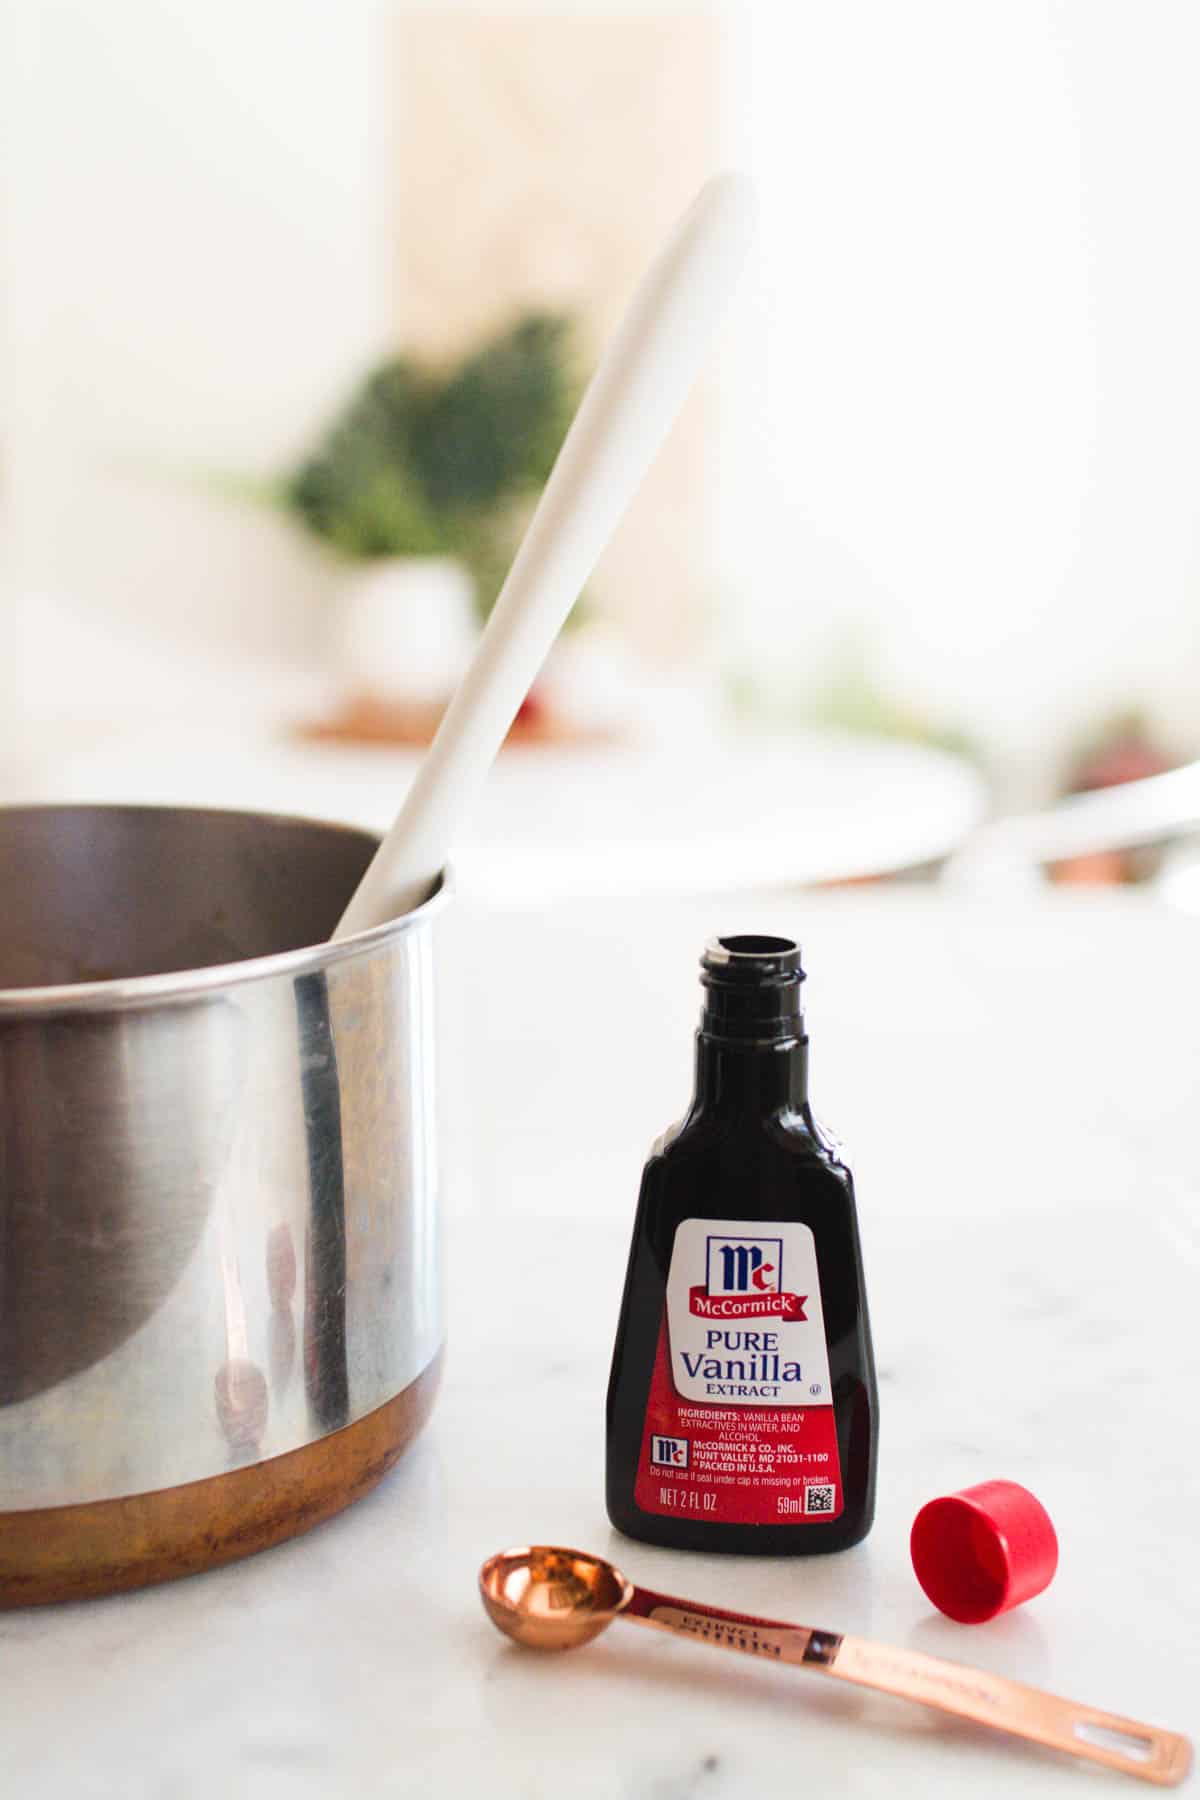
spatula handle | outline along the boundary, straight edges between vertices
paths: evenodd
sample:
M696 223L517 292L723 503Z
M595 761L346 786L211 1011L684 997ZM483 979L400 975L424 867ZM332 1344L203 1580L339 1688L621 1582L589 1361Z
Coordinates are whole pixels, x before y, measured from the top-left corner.
M591 380L474 656L400 811L333 934L337 939L397 917L427 897L451 847L461 818L477 792L552 642L637 490L693 382L746 257L753 229L753 209L746 178L726 173L706 184L643 279Z

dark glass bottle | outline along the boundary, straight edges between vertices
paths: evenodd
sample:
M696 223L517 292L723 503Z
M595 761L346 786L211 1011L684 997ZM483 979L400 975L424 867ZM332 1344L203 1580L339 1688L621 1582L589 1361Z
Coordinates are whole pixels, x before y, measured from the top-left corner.
M612 1524L632 1538L706 1552L809 1554L842 1549L864 1538L873 1518L877 1432L877 1397L851 1173L809 1110L799 948L791 940L745 935L712 940L701 961L706 997L697 1043L695 1096L687 1116L656 1145L643 1175L611 1372L607 1412L607 1505Z

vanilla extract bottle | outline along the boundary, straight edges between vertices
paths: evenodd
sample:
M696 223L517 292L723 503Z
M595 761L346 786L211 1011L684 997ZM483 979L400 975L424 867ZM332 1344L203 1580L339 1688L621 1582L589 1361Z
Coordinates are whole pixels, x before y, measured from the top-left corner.
M687 1116L656 1145L643 1174L612 1366L607 1407L607 1505L613 1525L647 1542L702 1551L798 1555L843 1549L865 1537L873 1518L877 1435L877 1398L852 1177L835 1144L813 1119L808 1100L800 951L792 940L757 935L713 939L701 960L705 1000L697 1041L695 1094Z

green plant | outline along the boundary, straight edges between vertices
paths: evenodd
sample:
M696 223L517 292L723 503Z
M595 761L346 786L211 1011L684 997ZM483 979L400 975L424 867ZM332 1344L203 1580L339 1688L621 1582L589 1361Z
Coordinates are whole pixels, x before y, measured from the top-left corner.
M452 369L431 369L406 356L394 357L370 373L310 455L283 481L283 505L310 533L344 556L357 559L442 553L461 556L473 573L481 612L489 610L515 544L515 522L547 478L571 418L576 391L566 318L537 313L523 317Z

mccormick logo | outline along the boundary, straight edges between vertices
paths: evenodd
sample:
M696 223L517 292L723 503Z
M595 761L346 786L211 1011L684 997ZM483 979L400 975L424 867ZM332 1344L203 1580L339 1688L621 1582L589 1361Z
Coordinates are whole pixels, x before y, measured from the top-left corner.
M706 1284L690 1288L689 1309L696 1316L722 1319L773 1316L788 1322L806 1321L803 1305L808 1296L785 1292L782 1282L782 1238L708 1237L707 1241Z

